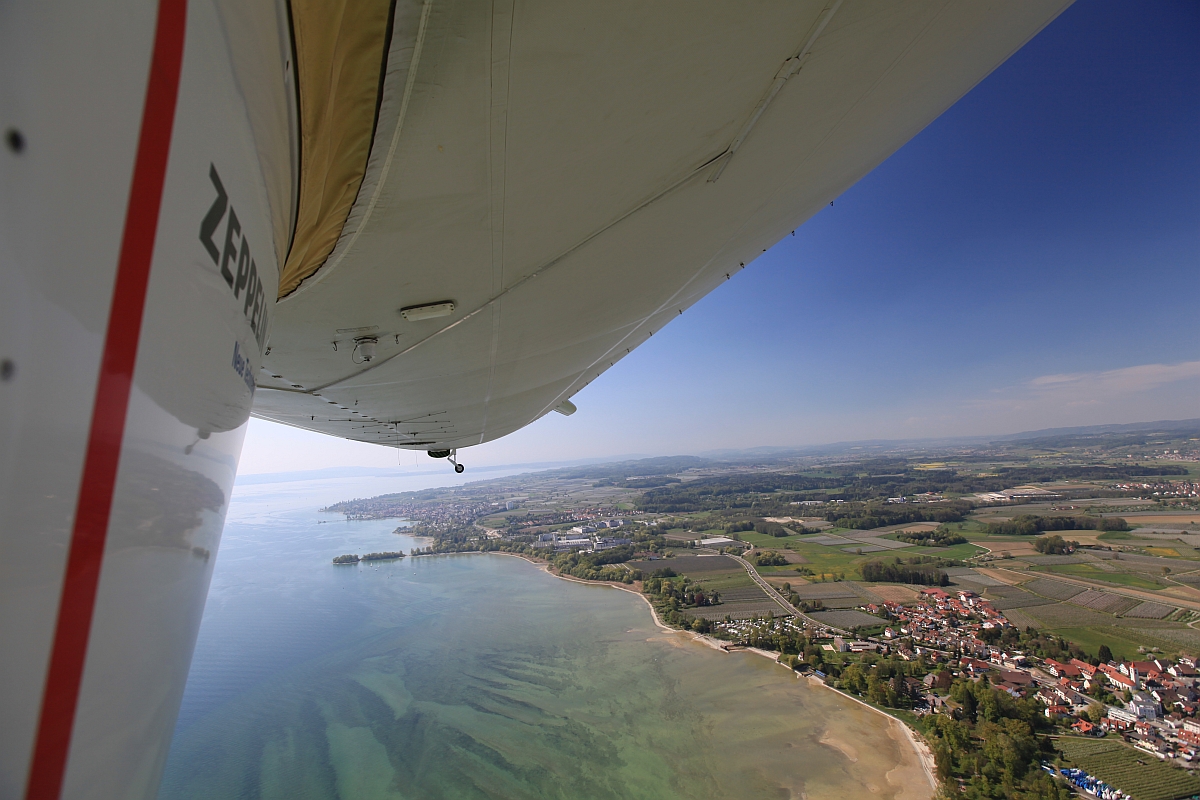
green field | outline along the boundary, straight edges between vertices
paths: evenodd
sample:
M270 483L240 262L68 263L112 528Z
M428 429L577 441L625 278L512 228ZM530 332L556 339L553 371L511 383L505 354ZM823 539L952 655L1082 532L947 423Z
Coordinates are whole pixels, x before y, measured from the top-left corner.
M1140 657L1137 647L1149 644L1145 639L1135 635L1130 636L1115 633L1119 630L1110 626L1098 627L1074 627L1048 628L1047 631L1061 636L1079 645L1092 654L1098 653L1101 644L1107 645L1113 653L1115 659L1126 660Z
M757 586L744 569L739 568L736 572L698 573L690 575L695 583L707 589L724 592L734 589L748 588Z
M1154 756L1134 749L1114 739L1095 739L1075 737L1060 737L1055 743L1069 765L1082 769L1130 795L1136 800L1176 800L1200 794L1200 780L1181 769L1163 762Z
M1060 564L1035 567L1035 571L1057 573L1106 583L1156 591L1163 589L1163 585L1143 575L1126 572L1108 572L1093 565L1086 564Z
M944 548L930 547L913 547L887 552L879 552L859 554L843 552L842 547L855 547L852 541L844 545L828 546L812 542L810 536L773 537L763 534L745 532L740 534L742 540L764 550L789 551L802 555L807 560L803 566L811 570L815 575L840 573L847 579L856 580L861 578L857 565L873 559L889 559L896 556L928 555L948 559L964 560L984 552L980 547L967 543ZM795 572L795 566L774 568L760 568L760 572L768 571L772 573Z
M789 580L793 583L798 584L802 583L809 578L797 575L795 569L797 565L788 565L784 566L756 566L755 569L760 575L767 576L778 576Z
M837 548L816 544L810 544L797 541L790 541L786 549L803 555L807 562L804 566L811 570L815 574L844 573L846 578L858 578L857 564L868 559L868 557L844 552ZM784 549L777 547L773 549Z
M914 547L896 551L897 555L906 556L917 554L957 560L964 560L972 558L985 552L983 548L970 543L966 543L945 547ZM876 553L872 556L887 555Z
M779 550L788 548L790 543L802 541L805 537L799 536L775 537L764 534L751 531L738 533L741 540L758 548Z

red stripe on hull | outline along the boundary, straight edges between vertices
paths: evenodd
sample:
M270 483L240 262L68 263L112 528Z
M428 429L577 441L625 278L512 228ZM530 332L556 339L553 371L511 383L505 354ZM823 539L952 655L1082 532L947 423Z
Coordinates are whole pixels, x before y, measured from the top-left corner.
M186 0L159 0L152 60L116 277L78 499L34 749L25 796L26 800L58 800L61 794L87 650L119 462L172 135L186 28Z

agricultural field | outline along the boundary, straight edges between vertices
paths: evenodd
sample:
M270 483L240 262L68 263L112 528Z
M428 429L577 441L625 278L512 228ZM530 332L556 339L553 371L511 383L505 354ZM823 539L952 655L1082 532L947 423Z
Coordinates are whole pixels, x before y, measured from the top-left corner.
M1168 653L1200 649L1200 632L1185 625L1192 616L1190 612L1178 611L1166 597L1161 604L1039 577L1017 586L992 586L985 589L984 596L1015 625L1021 628L1030 627L1063 636L1094 652L1103 643L1121 657L1136 658L1140 648L1157 648Z
M1010 609L1003 612L1008 620L1020 630L1024 630L1028 628L1038 629L1039 625L1038 621L1027 615L1020 609Z
M1157 580L1144 575L1131 572L1108 571L1097 565L1086 563L1059 564L1037 567L1038 571L1050 572L1092 581L1154 591L1158 591L1165 588L1165 584Z
M1165 618L1175 610L1173 607L1146 601L1125 612L1124 617L1129 618L1160 619Z
M1125 513L1121 514L1129 521L1131 527L1145 527L1162 526L1182 529L1187 528L1200 528L1200 513L1194 511L1165 514L1161 513Z
M1139 649L1172 653L1200 650L1200 632L1186 625L1200 616L1194 605L1200 602L1200 564L1193 560L1196 546L1179 538L1187 534L1162 534L1163 538L1152 539L1126 532L1099 532L1096 549L1083 548L1072 555L1031 555L991 562L979 572L987 577L1015 584L1011 587L992 585L980 592L1021 629L1028 627L1064 636L1093 651L1103 644L1126 657L1137 657ZM997 549L994 538L970 530L971 522L961 525L966 536ZM971 588L972 577L953 568L950 572L955 583ZM1089 531L1061 531L1063 538L1082 540ZM1138 594L1152 591L1157 601Z
M858 594L847 584L843 582L835 582L831 583L815 583L797 586L793 584L792 591L802 599L810 600L819 599L823 601L838 598L858 598Z
M1074 605L1068 602L1062 602L1026 607L1025 613L1042 621L1045 627L1052 629L1060 627L1079 627L1095 625L1106 626L1113 626L1118 620L1113 616Z
M778 617L786 613L775 601L771 599L756 584L744 587L720 589L722 603L718 605L699 608L685 609L683 613L692 617L703 617L713 620L722 620L727 616L733 619L750 619L756 617L765 617L769 613ZM697 582L707 586L706 582Z
M1092 739L1077 737L1061 737L1054 742L1069 765L1082 769L1130 795L1135 800L1178 800L1200 794L1200 779L1179 768L1161 761L1152 755L1137 750L1115 739Z
M706 556L683 555L649 561L629 562L630 567L643 570L647 575L664 568L670 569L680 575L687 575L698 586L721 593L720 605L685 610L684 613L692 617L701 616L711 619L722 619L727 615L735 619L747 619L757 616L764 616L769 612L779 615L783 612L782 608L764 592L749 576L741 564L726 556Z
M789 548L793 542L801 542L814 538L810 535L795 535L784 537L774 537L767 534L746 531L738 534L741 540L758 548L765 549L780 549Z
M1108 645L1115 659L1129 660L1141 657L1139 649L1149 646L1160 646L1161 650L1170 653L1180 649L1178 644L1164 640L1150 639L1135 632L1110 626L1076 627L1048 627L1036 620L1033 627L1051 632L1079 645L1088 652L1096 653L1101 645Z
M848 629L854 627L872 627L886 624L884 620L859 611L847 609L843 610L812 612L807 615L820 622L834 627Z
M985 574L974 568L964 567L950 567L943 570L956 582L963 581L978 586L987 587L1008 585L1002 581L993 576Z
M879 584L875 584L870 587L870 591L880 597L883 601L900 604L915 603L918 596L916 590L907 586L899 585Z
M679 574L687 574L695 579L699 577L701 573L720 572L737 572L745 574L745 570L740 563L726 556L690 555L683 555L674 557L662 558L651 561L634 561L628 562L631 568L640 569L648 575L657 570L664 569L670 569Z
M991 589L985 590L984 597L990 600L995 609L1007 615L1011 610L1053 604L1055 601L1040 596L1035 594L1011 587L1007 587L1003 594Z
M842 574L847 577L858 576L856 565L866 557L845 553L836 548L807 542L814 537L788 537L788 539L775 539L763 536L771 540L772 544L763 548L781 551L786 549L803 556L807 566L816 576Z
M880 604L885 603L885 599L876 589L897 589L901 590L912 591L909 587L901 585L872 583L855 581L844 581L844 583L850 586L858 595L862 602Z
M915 555L928 555L946 559L965 560L984 554L987 550L983 547L969 542L962 544L954 545L947 547L912 547L903 551L904 556Z
M1018 539L1010 537L989 536L981 533L973 533L964 531L963 535L967 537L970 542L981 548L980 552L989 551L993 556L1019 558L1038 556L1033 543L1029 538Z
M1048 579L1038 578L1021 585L1021 588L1025 590L1053 600L1064 601L1084 592L1085 588L1077 585Z
M1136 599L1110 593L1089 589L1069 599L1072 604L1098 611L1115 615L1140 616L1136 614L1126 613L1140 605L1155 606L1159 604L1141 602ZM1153 616L1145 615L1149 618L1161 619L1173 611L1174 607L1157 606L1166 610L1159 616Z

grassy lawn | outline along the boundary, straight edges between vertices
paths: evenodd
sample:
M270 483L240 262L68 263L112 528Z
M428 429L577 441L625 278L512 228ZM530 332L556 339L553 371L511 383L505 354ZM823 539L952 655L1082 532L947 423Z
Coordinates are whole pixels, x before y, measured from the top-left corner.
M845 573L845 578L854 579L858 578L857 564L867 560L869 556L863 556L843 552L839 549L816 544L808 544L797 542L791 542L787 548L804 556L808 563L803 565L812 571L815 575L828 574L839 572Z
M705 588L722 592L733 589L757 586L743 569L735 573L714 573L704 574L699 577L692 575L693 583L701 585Z
M896 552L902 557L915 554L932 556L949 559L965 560L985 552L983 548L970 543L966 543L945 547L915 547ZM885 555L876 553L871 555L878 556Z
M931 547L913 546L893 551L897 555L901 556L918 555L928 555L951 559L963 560L984 553L985 549L969 542L947 547ZM901 531L895 531L884 535L880 538L896 541L900 541ZM976 541L990 538L982 535L975 535L962 532L969 540ZM879 552L869 554L873 557L880 557L888 554Z
M1059 564L1037 567L1037 571L1051 572L1113 584L1154 591L1161 590L1165 587L1154 580L1143 575L1125 572L1108 572L1100 569L1090 564Z
M779 537L775 537L764 534L751 531L739 533L741 540L760 548L767 549L774 549L778 550L788 548L790 542L796 542L801 541L806 537L799 536Z

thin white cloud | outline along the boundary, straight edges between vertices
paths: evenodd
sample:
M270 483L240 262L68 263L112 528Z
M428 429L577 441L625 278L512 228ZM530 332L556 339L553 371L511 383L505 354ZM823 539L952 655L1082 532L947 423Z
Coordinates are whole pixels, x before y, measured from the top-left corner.
M993 389L985 395L966 401L954 412L947 415L947 426L965 433L1012 432L1045 428L1165 419L1176 419L1200 416L1200 394L1195 385L1200 378L1200 360L1173 364L1147 364L1102 371L1042 375L1022 383Z
M1200 361L1191 361L1175 364L1146 364L1105 371L1046 375L1034 379L1027 384L1035 394L1062 393L1088 396L1122 394L1146 391L1164 385L1200 377Z

